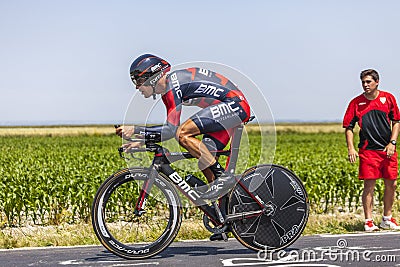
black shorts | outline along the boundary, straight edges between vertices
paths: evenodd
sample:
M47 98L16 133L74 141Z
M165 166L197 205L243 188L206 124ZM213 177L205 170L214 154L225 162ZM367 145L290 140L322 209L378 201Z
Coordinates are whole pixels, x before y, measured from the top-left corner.
M203 138L207 138L213 140L217 149L217 150L221 150L226 146L229 141L231 135L234 128L238 126L243 122L248 120L249 116L245 109L249 110L247 103L232 101L225 102L221 102L221 103L204 108L200 111L195 114L190 118L197 126L202 134L204 134Z

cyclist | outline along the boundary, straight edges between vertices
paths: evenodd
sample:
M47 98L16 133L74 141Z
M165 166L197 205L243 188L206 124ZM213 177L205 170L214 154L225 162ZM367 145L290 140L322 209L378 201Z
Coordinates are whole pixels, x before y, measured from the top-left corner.
M130 72L132 82L145 98L153 97L155 100L157 94L162 95L162 99L167 111L167 119L165 125L149 126L121 126L115 130L118 135L128 138L135 134L144 135L146 140L155 134L160 136L160 142L174 137L178 140L180 145L187 149L191 154L199 160L198 165L210 183L214 181L213 185L202 195L202 199L216 199L226 193L233 186L235 179L224 172L224 168L218 163L218 158L214 157L210 150L221 150L228 144L233 128L249 120L250 112L250 107L244 95L234 83L220 74L207 69L195 68L182 69L170 72L171 65L165 60L157 56L149 54L144 54L135 59L131 65ZM195 105L203 108L180 125L180 116L183 105ZM123 146L128 150L139 146L142 144L133 142ZM203 133L203 140L201 141L195 137Z

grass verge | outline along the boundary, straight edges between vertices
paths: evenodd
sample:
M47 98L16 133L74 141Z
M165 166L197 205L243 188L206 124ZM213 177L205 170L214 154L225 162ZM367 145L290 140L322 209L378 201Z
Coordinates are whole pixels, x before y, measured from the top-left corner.
M85 245L98 245L100 244L96 237L90 224L83 224L69 225L65 225L41 227L42 226L14 228L5 228L0 230L0 248L6 249L24 247L68 246ZM324 234L341 234L358 232L363 231L363 226L364 222L363 217L359 214L332 214L310 215L308 222L303 235ZM175 241L194 239L200 240L209 238L210 234L203 225L201 220L184 220L181 227L178 235ZM377 215L374 219L376 223L379 223L380 219Z

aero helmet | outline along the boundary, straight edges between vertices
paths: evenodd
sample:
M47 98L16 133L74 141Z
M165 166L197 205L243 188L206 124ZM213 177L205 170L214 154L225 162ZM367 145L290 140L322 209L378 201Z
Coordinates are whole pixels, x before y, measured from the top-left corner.
M132 82L137 86L140 86L144 84L152 86L154 88L159 79L167 72L170 70L171 66L168 62L154 55L150 54L144 54L135 59L131 65L130 70L130 74Z

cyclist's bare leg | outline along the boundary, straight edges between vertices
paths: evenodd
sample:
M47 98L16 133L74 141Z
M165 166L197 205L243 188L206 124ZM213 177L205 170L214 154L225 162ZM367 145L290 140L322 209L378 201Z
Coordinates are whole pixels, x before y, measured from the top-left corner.
M190 119L189 119L180 125L177 131L176 137L180 144L181 145L188 150L190 154L199 159L199 166L204 166L202 170L208 181L208 182L212 182L214 179L214 175L212 171L207 167L216 163L216 159L210 152L201 140L200 140L195 137L201 134L199 129L195 123Z
M201 141L195 137L201 133L200 129L192 119L189 119L183 123L178 129L176 137L181 145L187 149L193 156L199 159L199 168L203 170L207 168L211 170L211 172L207 171L205 173L206 177L208 181L214 181L212 186L201 196L204 199L216 199L225 194L232 188L236 180L232 176L228 175L224 175L225 170L214 157L210 152L205 144ZM212 173L213 176L209 175Z
M213 173L210 168L205 168L207 169L203 169L202 171L205 176L207 179L208 183L212 183L215 179L215 177Z

